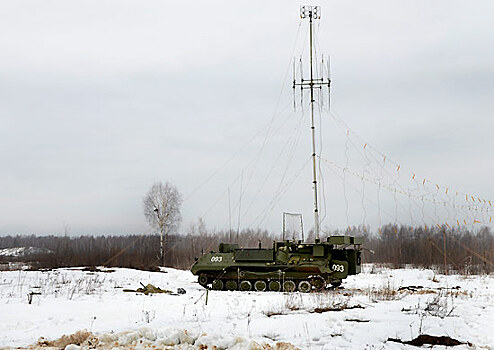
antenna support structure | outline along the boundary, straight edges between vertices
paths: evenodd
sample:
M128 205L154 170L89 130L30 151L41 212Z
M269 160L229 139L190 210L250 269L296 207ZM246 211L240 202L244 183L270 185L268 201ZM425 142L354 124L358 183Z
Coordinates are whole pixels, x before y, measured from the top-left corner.
M330 84L331 82L329 75L329 60L328 63L328 75L325 79L316 74L314 67L314 49L313 24L315 20L319 20L321 12L320 6L315 6L305 5L300 7L300 15L301 19L309 19L309 39L310 75L309 79L305 79L302 72L302 64L300 68L300 79L296 79L295 74L295 61L294 64L294 71L293 88L295 93L295 87L299 87L302 95L304 89L310 89L310 106L312 145L312 164L313 176L312 180L314 207L314 221L315 239L316 243L320 242L320 226L318 208L317 174L316 169L316 149L315 134L314 111L315 96L314 95L314 89L321 89L327 86L329 95ZM323 62L321 62L321 66L323 66ZM300 59L301 64L302 60Z

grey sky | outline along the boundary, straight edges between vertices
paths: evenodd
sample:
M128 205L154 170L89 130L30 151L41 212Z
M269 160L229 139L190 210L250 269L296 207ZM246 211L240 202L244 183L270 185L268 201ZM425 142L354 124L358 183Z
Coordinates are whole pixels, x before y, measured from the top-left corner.
M157 1L5 1L0 6L0 234L59 233L67 223L73 234L96 233L137 233L148 230L142 212L142 198L154 181L170 181L184 195L182 231L203 214L209 228L227 229L229 225L228 187L233 227L237 227L240 184L243 188L240 227L261 227L278 232L283 210L304 212L306 229L312 227L310 175L307 168L266 216L266 207L280 181L285 165L282 160L263 188L264 180L300 118L292 113L291 57L300 54L306 37L306 21L299 27L299 2ZM317 27L320 52L331 55L332 79L332 109L353 131L407 168L446 185L493 200L494 100L494 3L490 1L359 1L321 1L322 17ZM325 175L327 215L324 225L343 228L349 223L341 217L341 189L332 192L330 175ZM335 125L329 119L323 121L324 141L323 156L340 162L345 140L333 135ZM305 118L295 162L289 168L289 175L296 173L309 155L309 120ZM251 163L262 144L266 125L273 116L286 74L287 78L273 125L279 126L257 162ZM229 164L197 191L192 192L254 136L258 135ZM352 225L361 223L361 205L350 210Z

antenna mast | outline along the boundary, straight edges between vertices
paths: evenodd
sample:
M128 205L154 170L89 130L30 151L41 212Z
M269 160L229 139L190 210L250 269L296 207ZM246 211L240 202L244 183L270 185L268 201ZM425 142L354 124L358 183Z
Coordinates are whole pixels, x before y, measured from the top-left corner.
M312 148L313 182L314 213L315 239L316 243L320 241L319 230L320 230L318 208L317 176L316 167L316 149L315 134L314 111L314 89L322 89L322 87L327 85L329 91L330 84L329 73L327 78L317 78L313 69L313 20L320 20L320 6L313 6L305 5L300 7L300 15L301 19L309 18L310 66L310 79L305 79L300 71L301 77L298 83L294 76L293 85L294 90L296 86L300 86L302 95L304 89L310 89L311 128L312 142Z

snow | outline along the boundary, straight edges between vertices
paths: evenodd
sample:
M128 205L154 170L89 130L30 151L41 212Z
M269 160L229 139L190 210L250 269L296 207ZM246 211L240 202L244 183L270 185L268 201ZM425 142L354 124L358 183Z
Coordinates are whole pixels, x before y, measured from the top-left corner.
M388 338L399 338L405 341L413 339L420 334L443 335L484 348L494 348L494 277L487 275L480 276L440 275L430 270L412 269L391 269L368 265L362 273L344 280L344 289L307 294L293 293L208 291L206 306L206 293L190 272L168 268L165 273L118 268L99 272L90 272L79 269L60 269L49 271L0 271L0 348L21 347L36 343L40 337L53 340L83 330L94 333L100 344L107 344L108 349L149 347L185 349L195 349L203 345L227 349L243 349L258 348L264 345L289 349L291 344L302 349L382 349L406 349L415 347L387 341ZM172 291L173 294L145 294L122 291L126 288L135 289L141 287L140 282ZM188 293L176 295L177 288L184 288ZM468 344L455 347L455 349L471 349ZM32 303L27 302L30 292L41 293L31 295ZM315 312L326 308L334 311ZM79 349L68 344L66 349Z
M54 253L50 250L45 248L29 247L14 247L12 248L6 248L0 249L0 256L9 257L25 257L33 255L43 254L47 254Z

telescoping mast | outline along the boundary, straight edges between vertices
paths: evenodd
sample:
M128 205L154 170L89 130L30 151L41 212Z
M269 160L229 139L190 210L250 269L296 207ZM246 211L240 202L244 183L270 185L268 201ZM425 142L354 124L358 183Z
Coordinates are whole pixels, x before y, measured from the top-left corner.
M317 155L316 150L315 134L314 111L315 96L313 91L316 89L328 88L328 97L331 82L329 75L329 61L328 64L328 76L325 78L316 76L313 63L314 59L313 46L313 24L315 20L319 20L321 11L319 6L314 6L306 5L300 7L300 15L301 19L309 19L309 41L310 73L309 79L305 79L300 68L300 79L296 79L294 70L293 89L300 87L301 96L303 96L303 89L310 89L310 106L312 146L312 179L314 210L314 220L315 242L320 243L320 226L318 208L317 172L316 169L316 159ZM302 68L302 61L300 58L300 65ZM321 62L321 66L323 66L325 62Z

